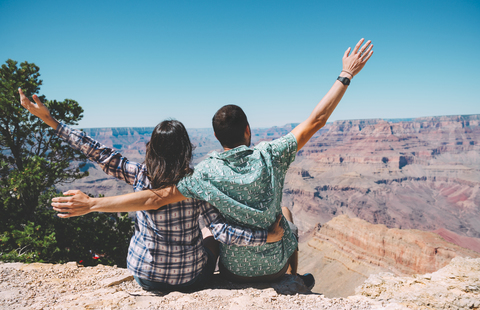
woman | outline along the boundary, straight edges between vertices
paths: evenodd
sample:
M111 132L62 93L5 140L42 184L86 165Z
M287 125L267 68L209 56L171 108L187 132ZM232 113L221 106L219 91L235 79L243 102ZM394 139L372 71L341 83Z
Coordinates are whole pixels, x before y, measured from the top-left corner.
M272 234L265 230L255 231L229 225L215 208L206 202L197 200L188 200L170 204L158 210L136 210L135 233L131 240L127 258L127 267L133 274L139 285L146 290L156 290L165 291L194 289L209 279L213 273L218 255L218 244L211 236L203 239L198 223L198 217L202 215L208 227L213 230L218 241L230 244L255 246L269 242L275 242L281 239L283 231L279 226L279 217L273 228ZM21 104L29 111L55 130L56 134L74 148L85 154L89 159L98 163L106 173L133 185L135 191L163 188L176 184L180 179L192 172L190 165L192 154L192 146L187 132L182 123L175 120L163 121L155 127L147 147L144 164L132 162L113 149L106 147L80 131L71 128L55 120L36 95L32 96L35 102L30 102L19 88ZM113 208L111 212L133 211ZM64 194L72 194L78 191L70 191Z

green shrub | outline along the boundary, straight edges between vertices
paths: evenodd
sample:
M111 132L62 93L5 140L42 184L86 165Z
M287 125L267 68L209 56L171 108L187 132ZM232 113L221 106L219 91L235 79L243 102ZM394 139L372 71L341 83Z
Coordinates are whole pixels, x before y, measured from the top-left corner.
M18 88L21 87L26 96L30 98L38 93L41 83L39 69L34 63L22 62L19 67L17 62L9 59L0 69L0 260L5 261L36 262L49 262L60 263L70 261L82 261L87 265L93 265L98 263L125 266L126 257L129 239L133 233L133 223L126 215L104 214L97 213L75 218L65 219L58 218L50 206L51 199L58 195L55 189L55 184L71 182L89 174L80 170L86 161L86 157L61 141L49 127L22 107L19 102ZM76 101L69 99L62 101L48 100L43 96L39 96L56 119L68 125L76 125L83 116L83 110ZM92 258L92 253L100 254L100 258L96 260Z

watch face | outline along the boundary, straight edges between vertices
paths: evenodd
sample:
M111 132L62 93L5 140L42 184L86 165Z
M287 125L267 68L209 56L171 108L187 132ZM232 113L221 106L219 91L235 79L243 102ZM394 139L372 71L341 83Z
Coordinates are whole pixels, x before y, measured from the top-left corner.
M343 83L341 84L348 85L350 84L350 79L349 79L345 77L338 77L338 80L341 82Z

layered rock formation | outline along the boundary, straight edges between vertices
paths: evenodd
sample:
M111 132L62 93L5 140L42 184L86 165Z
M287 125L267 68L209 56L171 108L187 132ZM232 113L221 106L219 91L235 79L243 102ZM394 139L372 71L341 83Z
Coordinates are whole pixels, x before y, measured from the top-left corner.
M319 281L313 291L322 293L329 297L347 296L353 294L354 289L372 274L383 272L389 272L399 275L407 275L431 273L447 265L454 257L465 257L480 258L480 253L475 252L458 246L445 240L436 233L414 230L389 229L384 225L375 225L357 218L349 218L345 215L341 215L314 230L309 240L301 244L299 269L301 273L311 271Z
M467 248L479 253L480 253L480 239L478 238L472 238L459 235L455 233L442 228L434 231L433 232L439 235L445 240L452 243L456 244L464 248Z
M303 232L314 228L317 223L325 223L337 215L342 214L361 218L371 223L384 224L392 228L430 230L445 229L463 236L480 238L480 115L421 118L397 122L378 120L337 121L324 127L325 133L315 136L299 153L286 178L283 203L292 209L296 220Z
M460 247L455 244L446 241L436 233L413 230L390 229L383 225L374 225L357 218L350 219L346 214L333 219L314 232L313 238L332 244L356 259L389 269L397 275L407 275L429 273L437 270L445 266L455 257L480 257L479 253Z

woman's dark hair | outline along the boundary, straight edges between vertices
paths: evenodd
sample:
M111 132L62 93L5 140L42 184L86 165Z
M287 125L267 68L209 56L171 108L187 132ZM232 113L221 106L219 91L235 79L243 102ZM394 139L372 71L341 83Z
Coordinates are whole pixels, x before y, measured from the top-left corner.
M190 163L192 156L192 146L187 131L181 122L174 120L165 120L156 126L153 132L150 140L147 144L146 150L145 163L152 188L157 189L163 188L177 183L185 176L191 173Z

